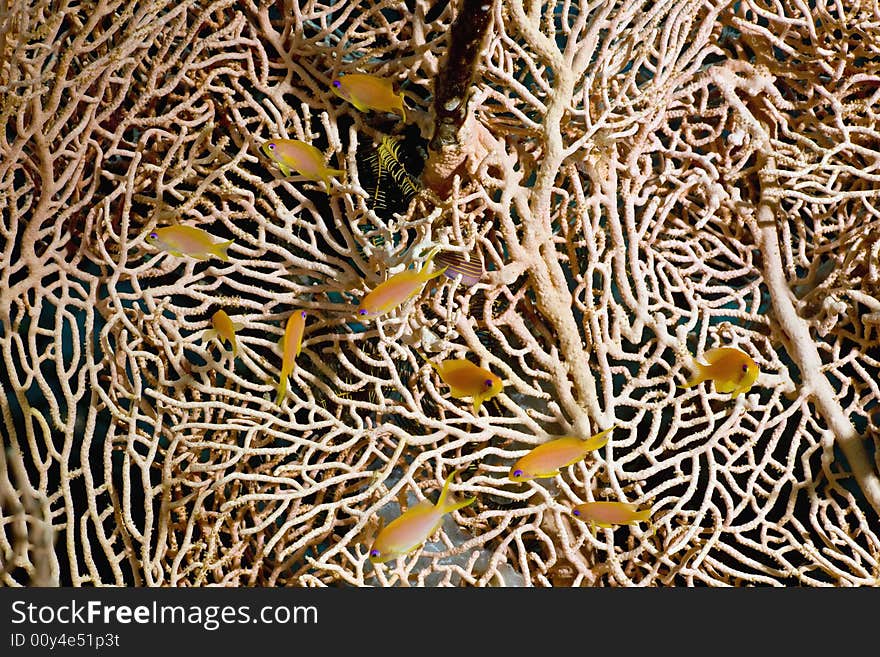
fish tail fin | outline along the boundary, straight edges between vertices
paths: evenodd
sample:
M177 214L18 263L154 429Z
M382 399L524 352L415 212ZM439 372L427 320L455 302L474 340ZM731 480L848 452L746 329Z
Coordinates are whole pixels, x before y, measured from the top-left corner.
M426 282L432 279L440 276L444 274L447 269L448 269L449 265L444 265L443 267L434 272L430 274L426 275L425 280Z
M220 259L224 261L228 261L229 257L227 251L230 245L234 244L234 240L230 240L214 244L211 250L214 255Z
M434 246L431 250L427 256L425 261L422 267L419 271L419 275L425 275L431 264L435 256L440 250L441 246Z
M345 172L344 170L338 169L325 168L325 169L321 177L327 188L329 191L331 188L331 184L332 176L342 176Z
M651 510L650 506L648 508L641 510L634 514L634 519L641 522L641 521L650 522Z
M414 352L428 364L434 369L439 371L437 366L421 349L417 347L413 347Z
M410 90L401 89L399 92L401 108L402 117L405 122L406 120L405 99L408 98L415 104L418 105L420 102L420 98Z
M617 426L616 424L584 441L583 447L585 452L597 450L606 445L610 438L610 434Z
M692 387L706 380L707 376L707 367L695 360L694 364L696 368L696 374L686 381L683 385L679 385L678 388L683 389Z
M451 512L469 505L475 501L476 497L467 498L460 501L455 500L448 502L449 494L449 487L452 480L455 476L464 470L458 469L449 474L446 479L435 507L443 514Z
M206 329L202 336L203 341L206 342L219 337L219 333L214 329Z
M446 504L446 500L448 496L449 487L453 478L463 470L460 469L458 470L454 470L449 474L445 480L436 504L437 509L442 508Z
M458 500L452 503L446 504L442 509L442 513L446 514L466 507L476 501L476 496L471 496L473 497L466 498L462 500Z
M421 269L419 270L418 275L426 282L443 274L448 269L449 265L445 265L441 268L429 274L428 270L432 263L436 255L441 249L440 245L433 247L426 258L425 262Z
M280 379L276 389L277 391L276 404L280 406L287 392L287 384L288 386L287 376L282 376Z

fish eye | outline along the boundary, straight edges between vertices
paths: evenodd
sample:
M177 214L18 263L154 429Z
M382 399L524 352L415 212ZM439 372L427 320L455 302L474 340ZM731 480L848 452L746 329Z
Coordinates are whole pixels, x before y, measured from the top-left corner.
M365 309L360 309L358 312L360 316L366 315L368 311Z
M155 232L151 232L149 235L149 239L154 239L152 240L158 239L158 234Z
M575 509L571 512L576 516L580 516L580 511L576 509Z
M341 87L341 83L340 80L337 79L332 81L332 85L337 88Z
M373 557L377 557L381 554L380 553L378 549L372 549L370 552L370 556Z
M520 469L518 469L514 471L514 477L519 477L523 476L524 472Z
M302 312L301 310L301 317L306 318L307 316L307 312L303 310Z
M485 382L486 387L492 387L493 383L494 382L490 379L487 379Z
M742 365L742 370L743 372L747 372L748 370L748 366L745 364Z

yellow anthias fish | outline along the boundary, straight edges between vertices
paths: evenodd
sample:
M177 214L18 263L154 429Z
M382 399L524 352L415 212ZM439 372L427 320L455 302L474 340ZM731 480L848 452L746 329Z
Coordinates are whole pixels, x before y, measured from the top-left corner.
M466 359L449 359L437 364L426 358L427 362L435 369L444 383L450 387L451 397L458 398L472 397L474 414L478 413L483 402L492 398L503 391L503 382L498 376Z
M362 112L373 110L399 113L404 121L406 120L405 110L402 94L395 93L392 81L372 75L360 73L354 73L340 76L332 80L331 91L341 98L349 102Z
M561 468L571 465L585 458L588 453L602 447L607 443L609 438L608 434L617 426L615 425L585 440L577 437L561 437L539 445L517 461L511 468L509 474L510 481L520 482L532 479L553 477L559 474Z
M721 393L731 392L733 398L749 390L759 375L759 369L756 363L749 355L737 348L723 347L711 349L703 354L708 365L695 361L698 373L678 388L689 388L709 379L713 380L717 391Z
M288 319L284 334L279 341L278 345L282 353L282 363L277 391L276 404L280 405L287 391L288 379L293 370L296 357L300 354L307 313L304 309L293 313Z
M214 242L211 234L202 229L186 225L179 224L155 229L147 235L146 241L150 244L175 256L181 256L186 255L197 259L204 260L214 256L224 261L228 261L227 249L235 240Z
M387 313L417 294L426 282L443 274L446 269L446 266L432 273L427 272L439 247L435 247L428 256L421 270L417 271L405 270L392 276L363 297L357 311L360 316L374 316Z
M234 323L227 313L221 309L215 312L212 316L212 328L205 333L206 338L211 338L216 337L222 341L228 341L232 347L233 358L237 356L237 350L236 331L241 330L245 325L238 323Z
M472 497L459 501L447 502L449 486L453 477L462 470L458 470L451 473L445 481L436 505L424 500L412 507L380 530L369 552L369 558L372 563L382 563L404 555L417 549L440 527L444 515L472 504L477 498Z
M573 507L572 514L591 525L597 525L604 528L610 528L616 525L634 525L640 522L650 522L651 508L638 509L637 505L630 503L601 501L584 503Z
M263 152L277 163L284 176L291 176L293 170L310 180L324 182L329 190L331 186L330 177L344 174L344 170L330 168L325 164L323 155L319 149L303 141L290 139L275 139L265 142L262 146Z

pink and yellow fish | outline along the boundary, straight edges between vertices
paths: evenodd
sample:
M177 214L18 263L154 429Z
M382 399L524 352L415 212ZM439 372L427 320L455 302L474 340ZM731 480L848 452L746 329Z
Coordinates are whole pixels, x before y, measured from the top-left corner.
M560 474L560 469L573 464L585 458L588 453L602 447L608 442L608 434L616 427L613 426L585 440L578 437L561 437L539 445L517 461L511 468L509 474L509 479L515 482L520 482L538 478L549 478Z
M282 363L277 390L276 404L280 405L287 391L288 379L295 365L295 359L300 354L307 313L304 309L293 313L287 321L284 334L279 341L278 345L282 353Z
M471 397L473 401L473 409L474 415L478 413L483 402L489 400L503 391L503 382L499 377L487 369L480 367L466 359L449 359L437 364L426 358L427 361L439 375L442 381L450 387L450 395L455 398Z
M634 525L640 522L650 522L651 507L640 509L633 503L599 501L583 503L573 507L572 514L591 525L597 525L604 528L610 528L616 525Z
M389 312L418 293L426 282L443 274L446 267L430 273L428 271L434 257L440 247L435 247L428 256L421 270L415 271L407 269L392 276L363 297L357 311L358 315L364 317L380 315Z
M461 471L457 470L451 473L446 479L436 504L431 504L427 499L408 509L401 515L380 530L369 552L369 558L372 563L383 563L416 550L440 527L444 515L472 504L477 498L472 497L459 501L447 501L449 488L452 478Z
M233 240L214 242L211 234L202 229L187 225L175 224L175 225L154 229L145 237L148 243L175 256L189 256L203 261L213 256L228 262L227 248L235 241Z
M730 347L722 347L708 350L703 355L708 364L695 361L697 373L683 385L678 388L689 388L709 379L713 380L717 391L721 393L731 392L733 398L748 391L757 379L759 372L759 368L753 359L747 354L739 349Z
M399 113L405 122L406 119L405 109L402 94L395 93L392 81L372 75L360 73L351 73L334 78L331 83L331 91L336 95L349 102L362 112L372 110Z
M331 186L331 176L343 175L344 170L331 168L326 165L323 155L319 149L303 141L291 139L272 139L262 145L263 152L277 163L284 176L292 176L292 170L312 181L323 181L329 190Z
M212 316L212 328L207 331L205 335L208 338L217 337L222 342L227 341L231 344L233 357L237 357L237 350L236 331L244 328L244 324L234 323L228 314L224 310L220 309L215 312Z

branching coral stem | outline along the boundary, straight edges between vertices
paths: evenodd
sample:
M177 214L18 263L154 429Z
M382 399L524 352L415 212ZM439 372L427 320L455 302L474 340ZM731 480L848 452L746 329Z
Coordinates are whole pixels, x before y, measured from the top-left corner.
M581 405L568 409L575 414L573 423L576 432L586 435L590 430L585 418L579 411L585 406L594 418L601 417L595 385L578 328L567 311L573 303L564 274L556 256L551 225L551 197L557 172L562 165L564 154L560 124L565 108L570 104L574 88L575 72L565 65L562 55L554 43L537 30L525 13L522 3L513 2L510 7L512 22L554 68L554 88L544 120L544 155L531 191L529 207L531 218L524 223L524 248L533 255L528 271L534 280L538 307L557 333L560 349L571 374Z
M793 294L785 277L773 209L764 197L757 209L757 236L763 259L763 276L769 292L775 317L788 337L793 359L800 369L805 394L812 397L816 406L829 425L848 462L854 476L867 500L880 516L880 480L862 443L862 439L844 412L829 381L822 373L822 362L807 323L798 315L792 298Z

